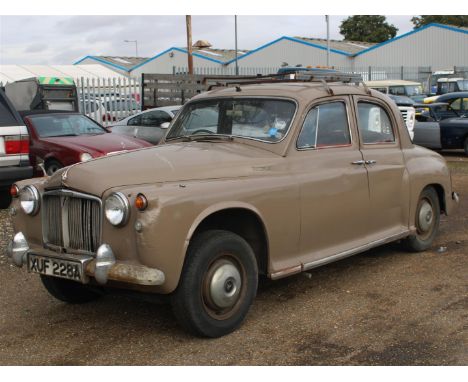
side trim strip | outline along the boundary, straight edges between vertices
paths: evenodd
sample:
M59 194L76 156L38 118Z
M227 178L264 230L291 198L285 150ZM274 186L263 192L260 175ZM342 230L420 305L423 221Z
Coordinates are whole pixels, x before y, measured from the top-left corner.
M304 271L308 270L339 260L370 249L393 241L403 238L409 235L412 231L405 231L398 234L382 239L377 240L356 248L351 249L328 257L323 259L317 260L303 265L303 269Z

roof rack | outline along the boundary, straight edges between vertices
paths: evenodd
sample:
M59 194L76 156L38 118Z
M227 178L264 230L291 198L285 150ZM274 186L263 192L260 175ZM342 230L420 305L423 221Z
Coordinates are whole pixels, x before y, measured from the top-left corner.
M348 84L363 85L367 93L370 93L360 74L350 74L337 71L333 72L316 70L309 73L298 69L298 71L294 72L267 75L247 76L242 76L210 77L208 76L204 78L203 83L209 88L206 90L210 90L216 87L223 87L236 86L237 91L241 91L240 86L245 85L267 83L286 83L309 82L318 82L323 84L329 94L333 95L333 92L328 85L329 82L338 82Z

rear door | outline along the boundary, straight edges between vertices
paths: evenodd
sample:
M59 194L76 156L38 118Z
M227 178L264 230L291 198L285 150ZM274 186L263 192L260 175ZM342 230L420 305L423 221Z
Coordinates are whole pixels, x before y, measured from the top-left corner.
M371 241L389 238L404 232L408 229L409 194L409 180L400 143L400 129L405 127L398 125L400 119L395 116L390 107L378 99L360 96L354 96L354 108L357 118L360 146L364 161L364 165L368 174L370 198L370 216L369 237Z

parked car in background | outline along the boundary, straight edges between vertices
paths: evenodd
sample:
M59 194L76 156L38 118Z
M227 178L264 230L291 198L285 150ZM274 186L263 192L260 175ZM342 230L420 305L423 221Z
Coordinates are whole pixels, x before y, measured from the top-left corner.
M81 108L83 113L97 122L106 126L107 126L115 122L137 113L141 110L140 104L132 97L111 97L95 98L85 97L80 100Z
M337 74L329 84L312 82L239 84L203 93L192 98L175 118L161 145L147 149L97 159L61 170L47 179L17 182L20 197L13 202L15 234L8 253L14 263L40 275L43 285L56 298L69 302L85 302L99 298L101 288L118 287L169 296L176 317L184 328L199 336L218 337L231 332L241 325L256 295L259 275L265 275L273 280L306 271L392 241L401 240L410 251L423 251L429 249L437 233L441 213L451 214L459 198L452 190L450 171L441 155L411 143L399 110L388 97L363 87L335 83Z
M456 111L459 116L468 116L468 91L464 92L459 92L447 93L442 95L430 97L424 99L424 104L427 104L436 102L441 103L447 103L448 105L447 109ZM453 116L453 112L449 112L449 117ZM440 116L443 120L443 115L441 111Z
M91 119L79 113L74 113L29 111L21 113L30 135L30 155L31 163L34 167L37 175L42 175L38 165L43 165L47 174L51 175L59 169L76 163L111 154L150 146L150 144L144 141L111 133Z
M426 96L423 92L423 88L421 83L417 82L402 80L378 80L374 81L365 81L366 86L373 89L377 90L385 94L389 94L397 96L405 96L413 99L418 102L422 102Z
M437 95L442 95L447 93L468 91L468 79L460 78L440 78L437 82Z
M414 107L415 101L408 97L404 96L397 96L389 94L389 98L393 100L397 105L402 115L409 133L411 139L415 138L414 137L414 128L416 115L416 111Z
M123 119L110 127L111 131L114 133L130 136L147 141L155 145L158 144L165 134L169 124L178 112L182 106L180 105L171 106L149 109L139 113Z
M466 155L468 155L468 118L460 116L456 110L452 109L448 103L441 103L437 102L432 104L414 105L417 107L423 107L425 111L418 115L414 130L414 137L413 142L418 145L437 150L452 149L463 149Z
M6 208L10 203L10 186L16 181L33 177L33 171L29 161L29 138L28 131L21 118L12 104L0 88L0 208Z

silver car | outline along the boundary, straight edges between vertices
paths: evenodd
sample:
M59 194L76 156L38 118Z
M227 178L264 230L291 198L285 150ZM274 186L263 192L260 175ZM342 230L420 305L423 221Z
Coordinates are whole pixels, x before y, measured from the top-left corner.
M114 133L130 136L144 140L156 145L162 138L165 135L167 127L182 106L180 105L179 105L149 109L137 114L128 117L116 123L111 127L111 131Z

